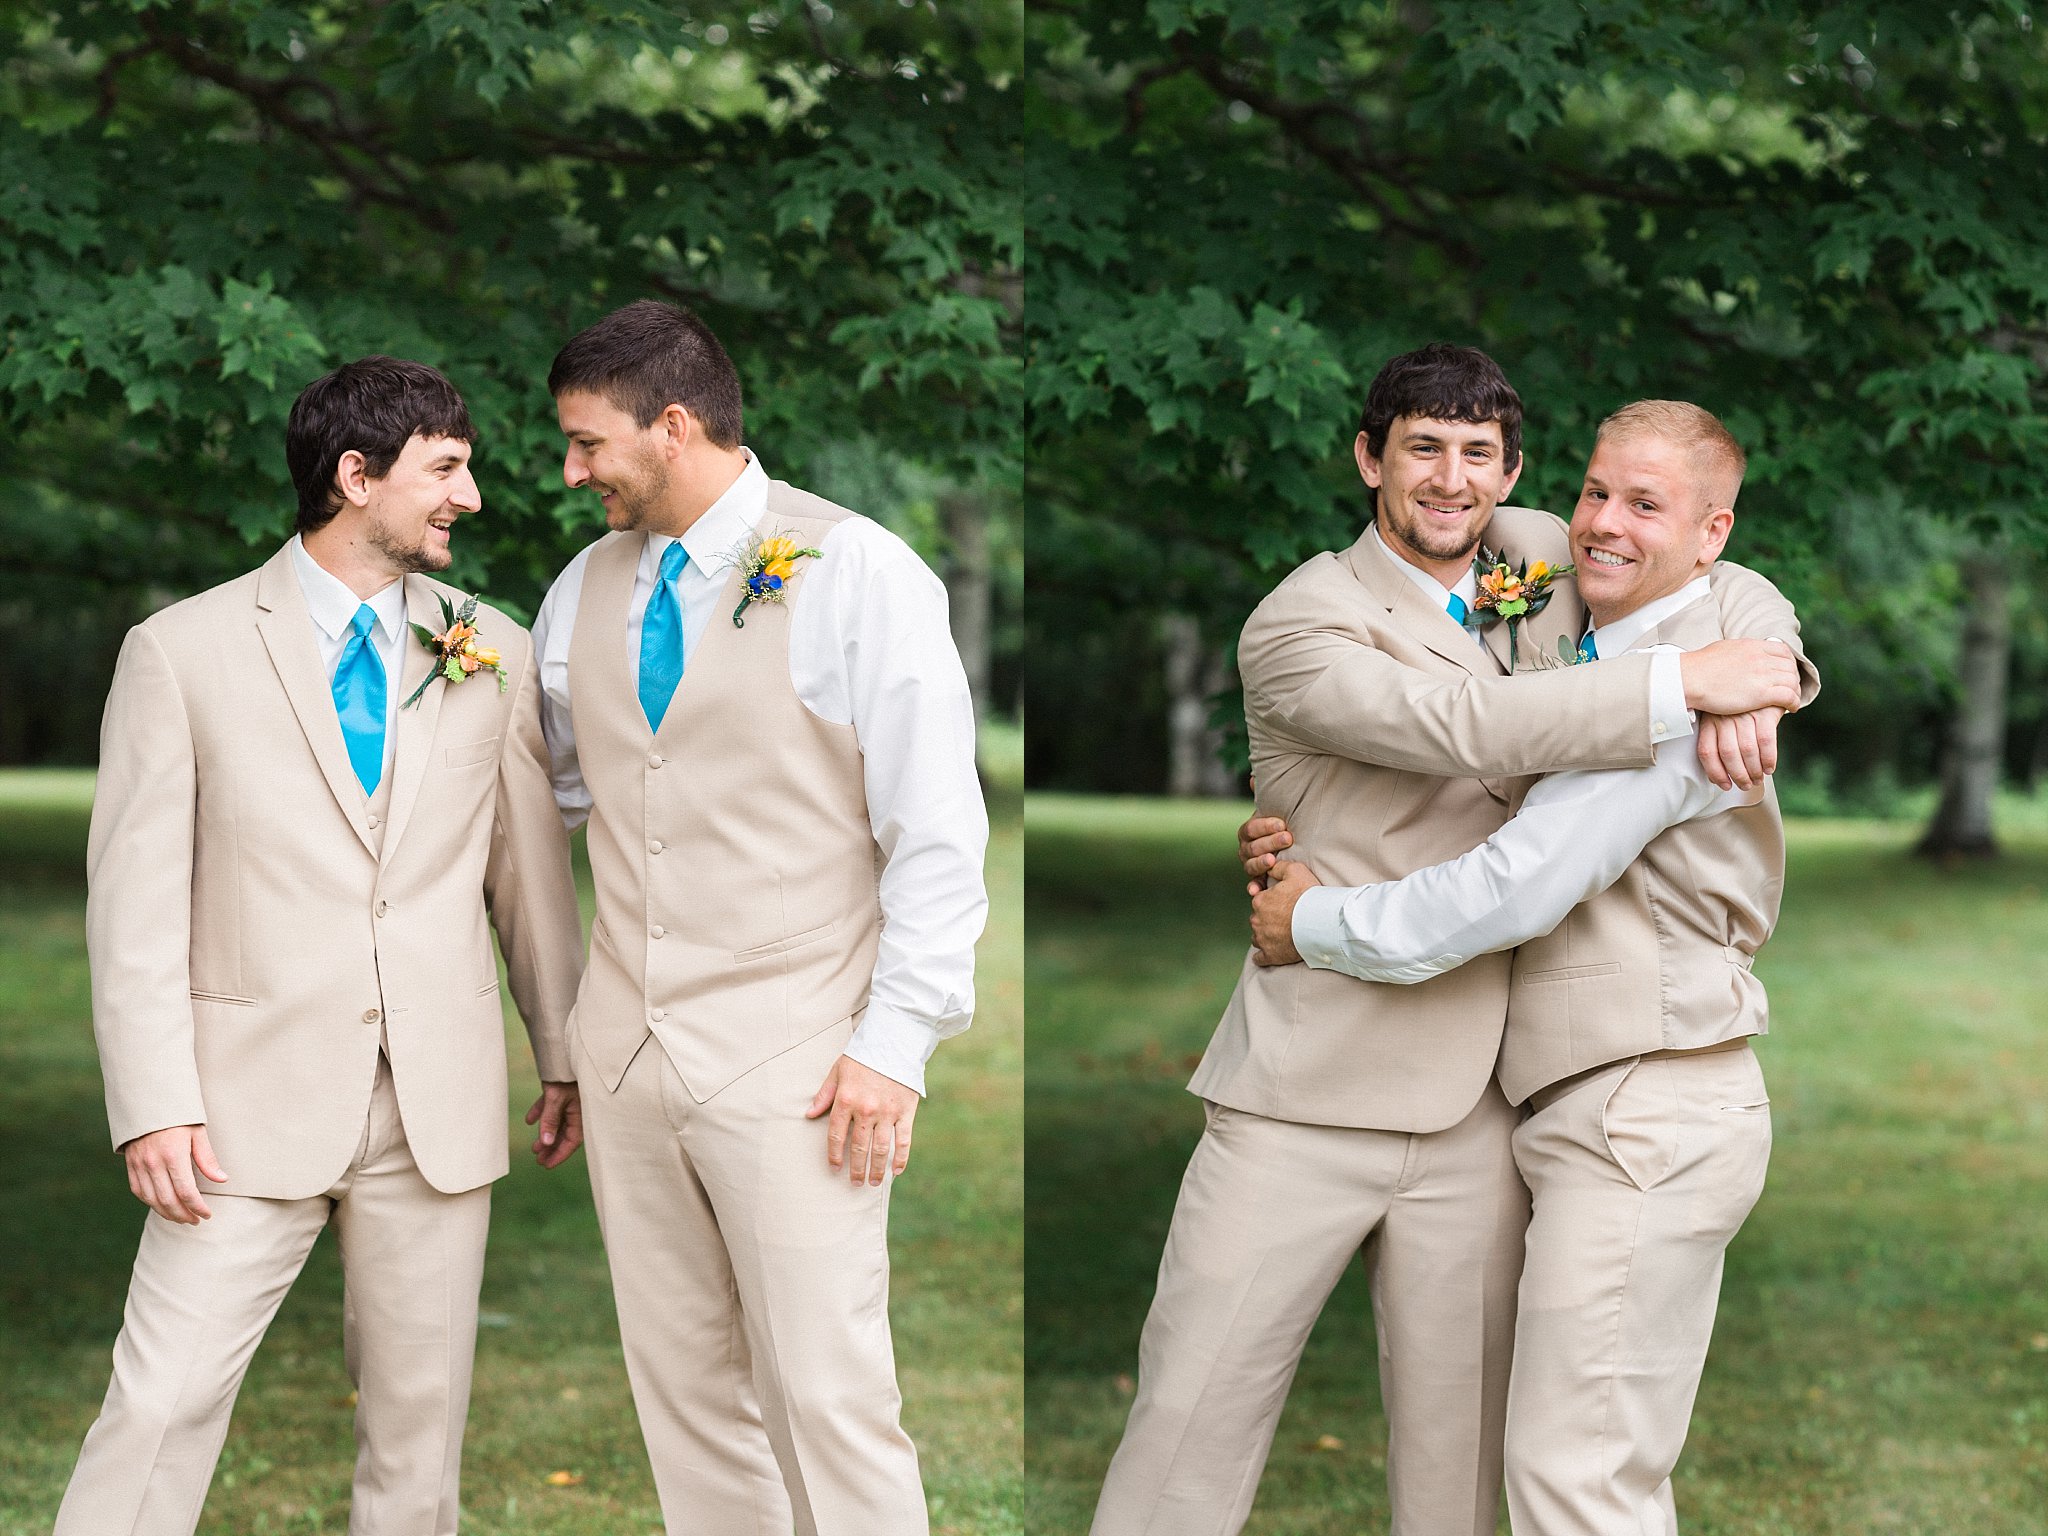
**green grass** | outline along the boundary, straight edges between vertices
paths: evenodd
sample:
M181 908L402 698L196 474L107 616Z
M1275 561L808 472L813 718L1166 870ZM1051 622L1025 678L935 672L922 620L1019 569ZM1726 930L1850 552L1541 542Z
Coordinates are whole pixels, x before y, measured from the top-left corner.
M1775 1031L1760 1050L1772 1088L1776 1144L1768 1189L1731 1251L1717 1332L1676 1489L1686 1536L2016 1536L2048 1532L2048 886L2048 804L2008 800L1999 812L2008 853L1997 864L1937 870L1907 856L1914 825L1842 821L1793 823L1787 911L1758 971L1771 990ZM1245 806L1032 796L1027 806L1030 1027L1027 1114L1027 1524L1035 1536L1080 1534L1130 1401L1137 1340L1180 1174L1200 1129L1199 1103L1181 1087L1223 1007L1243 953L1245 905L1232 854ZM1364 1278L1354 1265L1312 1337L1248 1531L1255 1536L1347 1536L1387 1528L1381 1415Z
M0 1536L47 1533L86 1426L97 1413L142 1216L107 1145L83 947L83 841L91 787L88 773L0 772L0 1102L15 1192L0 1215L0 1521ZM989 744L991 925L980 951L978 1020L935 1056L912 1169L892 1201L892 1306L907 1427L919 1446L936 1531L958 1536L1005 1536L1022 1531L1022 905L1021 756L1015 732L994 731ZM514 1170L496 1189L465 1469L465 1531L473 1536L596 1536L661 1528L621 1360L612 1303L582 1159L543 1175L525 1150L532 1133L508 1119ZM345 1531L354 1439L340 1337L340 1275L331 1239L324 1236L249 1371L201 1529L216 1536ZM523 1112L536 1090L520 1029L508 1020L515 1072L511 1109ZM580 1486L551 1489L543 1480L558 1468L582 1476Z

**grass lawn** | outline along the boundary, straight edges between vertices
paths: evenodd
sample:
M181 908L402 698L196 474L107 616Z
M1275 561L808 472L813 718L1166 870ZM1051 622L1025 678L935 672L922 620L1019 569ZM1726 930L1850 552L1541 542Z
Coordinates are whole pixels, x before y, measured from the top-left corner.
M84 773L0 773L0 1122L10 1127L16 1196L0 1206L0 1409L0 1536L45 1536L84 1432L99 1408L142 1214L109 1150L89 1016L82 860L91 779ZM1005 1536L1022 1531L1022 958L1021 737L996 729L984 749L992 796L991 925L981 949L977 1024L935 1056L912 1169L892 1202L892 1307L907 1427L920 1448L935 1530L957 1536ZM582 1159L543 1175L525 1150L532 1132L508 1119L514 1170L496 1189L465 1469L465 1532L481 1536L605 1536L662 1529L619 1352L613 1307ZM200 1530L218 1536L345 1531L354 1442L340 1334L341 1279L331 1237L323 1237L249 1371ZM512 1109L522 1112L537 1091L521 1029L508 1019L515 1066ZM547 1485L556 1470L581 1478L574 1487Z
M1686 1536L2016 1536L2048 1532L2048 873L2048 804L2003 803L2006 856L1994 865L1940 871L1907 856L1915 825L1873 822L1794 823L1786 913L1758 971L1771 990L1775 1031L1760 1049L1774 1097L1775 1152L1767 1191L1731 1250L1716 1337L1676 1489ZM1029 940L1027 1526L1037 1536L1081 1534L1129 1404L1138 1337L1181 1170L1201 1128L1199 1104L1182 1086L1219 1016L1243 954L1245 906L1233 840L1246 806L1033 796L1027 807ZM1258 1536L1348 1536L1387 1529L1383 1434L1364 1274L1354 1265L1311 1339L1248 1530Z

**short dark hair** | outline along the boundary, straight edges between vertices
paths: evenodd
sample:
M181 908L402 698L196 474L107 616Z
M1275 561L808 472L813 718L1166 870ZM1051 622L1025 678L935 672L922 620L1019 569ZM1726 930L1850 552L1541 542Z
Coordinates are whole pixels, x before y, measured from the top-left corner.
M598 394L618 409L629 412L641 428L649 427L670 404L679 405L702 424L708 439L721 449L738 449L742 440L741 382L732 361L709 327L687 308L645 298L624 306L576 334L555 356L546 384L552 396L574 390Z
M1504 465L1511 470L1520 461L1523 414L1521 400L1494 359L1477 349L1438 341L1388 360L1370 384L1359 424L1374 458L1383 457L1390 424L1402 416L1478 424L1498 422L1502 432Z
M298 500L296 527L301 534L313 532L329 523L343 504L335 482L340 456L351 450L362 453L368 478L387 475L413 435L475 442L477 434L461 396L446 376L426 364L375 354L344 365L309 384L295 400L287 422L285 455Z

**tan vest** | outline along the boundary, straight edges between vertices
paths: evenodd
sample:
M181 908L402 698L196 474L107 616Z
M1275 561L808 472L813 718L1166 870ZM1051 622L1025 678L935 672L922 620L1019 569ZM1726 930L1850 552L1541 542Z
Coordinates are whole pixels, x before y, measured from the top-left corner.
M853 727L821 720L799 700L790 674L788 633L811 561L801 562L782 603L751 603L737 627L730 617L741 600L741 570L734 568L656 734L649 729L629 666L626 617L646 535L613 533L597 543L587 562L570 653L573 726L582 773L594 800L588 835L598 914L573 1022L608 1088L614 1088L651 1030L700 1103L761 1063L865 1007L880 938L878 850L868 821L861 752ZM819 547L830 528L853 513L774 480L761 533L790 533L800 545Z
M1767 1001L1750 965L1776 923L1786 862L1782 824L1774 787L1768 784L1757 803L1675 825L1654 838L1617 883L1574 909L1554 931L1515 950L1498 1080L1512 1103L1580 1071L1654 1050L1696 1048L1767 1031ZM1632 650L1662 643L1693 650L1724 637L1718 606L1709 598L1692 603L1639 639Z

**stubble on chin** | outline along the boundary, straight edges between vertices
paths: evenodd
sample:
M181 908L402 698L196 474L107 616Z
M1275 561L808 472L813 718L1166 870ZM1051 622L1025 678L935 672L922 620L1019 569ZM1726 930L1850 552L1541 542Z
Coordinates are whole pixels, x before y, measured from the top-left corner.
M366 540L401 574L429 573L447 569L452 563L452 549L436 548L422 538L421 542L409 545L402 544L373 529Z
M1440 531L1426 524L1404 523L1388 516L1384 524L1397 540L1412 551L1432 561L1451 561L1465 558L1474 554L1482 541L1484 522L1477 524L1466 537L1446 532L1439 538L1428 537Z

